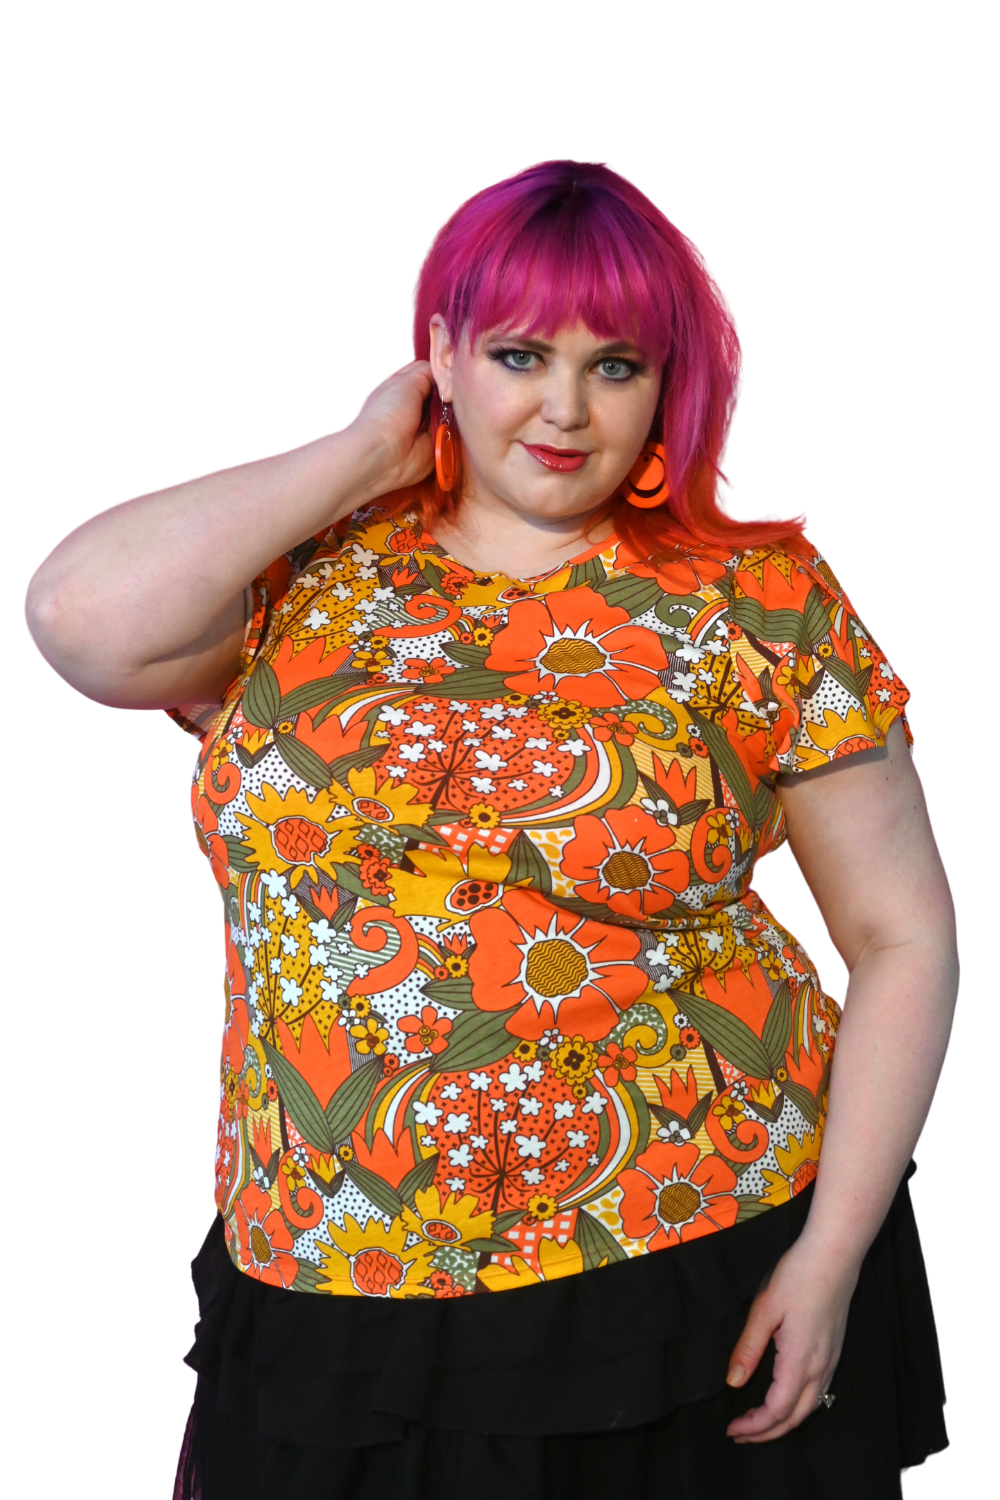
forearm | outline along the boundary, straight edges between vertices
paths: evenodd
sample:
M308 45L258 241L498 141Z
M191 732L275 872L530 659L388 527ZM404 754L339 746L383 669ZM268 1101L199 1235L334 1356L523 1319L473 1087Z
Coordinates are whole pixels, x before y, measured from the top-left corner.
M829 1265L855 1274L885 1216L926 1119L946 1049L957 989L957 963L949 912L938 928L897 946L876 947L860 958L852 970L832 1068L828 1116L812 1205L802 1240Z
M122 504L86 522L59 545L34 577L28 599L28 615L33 634L50 663L78 689L102 701L130 707L168 707L177 684L193 688L203 676L206 689L240 640L242 589L274 558L374 496L385 460L363 430L353 427L280 455L213 474Z

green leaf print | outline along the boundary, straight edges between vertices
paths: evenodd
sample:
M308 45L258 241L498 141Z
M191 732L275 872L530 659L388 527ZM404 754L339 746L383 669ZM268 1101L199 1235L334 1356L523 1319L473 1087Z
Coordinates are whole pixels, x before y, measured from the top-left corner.
M789 1080L783 1086L784 1091L812 1127L817 1125L819 1118L819 1112L816 1099L810 1090L802 1084Z
M277 722L289 718L300 712L327 702L337 694L341 687L333 677L327 677L300 684L282 697L278 706Z
M491 1253L516 1254L521 1247L501 1236L494 1236L489 1238L478 1238L467 1241L467 1248L480 1253Z
M736 1218L737 1223L756 1217L767 1211L768 1205L762 1201L758 1195L736 1195L736 1200L739 1205Z
M324 1112L333 1145L324 1149L329 1152L335 1149L335 1145L348 1137L363 1116L374 1093L381 1075L381 1063L379 1059L373 1059L354 1071L338 1087L329 1101Z
M419 827L415 825L401 824L392 824L392 831L405 839L412 840L419 843L448 846L447 841L432 827L426 825Z
M329 785L330 775L327 763L312 749L295 738L294 734L279 734L275 735L274 744L280 756L297 777L308 785L317 788L324 788Z
M489 648L467 643L449 641L444 644L443 649L448 656L465 666L473 668L484 668Z
M432 980L425 984L421 993L429 999L452 1008L462 1009L475 1008L472 996L472 983L468 977Z
M534 888L546 894L550 893L552 884L549 866L541 852L522 828L507 851L511 864L506 885L518 885L527 882Z
M583 563L574 565L570 570L565 587L567 591L573 589L589 585L599 587L607 576L602 560L598 556L589 559Z
M806 648L810 650L830 631L830 619L828 606L824 604L823 595L818 585L813 584L806 599L802 615L805 636L809 644Z
M379 1211L395 1219L401 1212L403 1204L395 1189L377 1174L355 1160L343 1163L343 1172Z
M744 817L751 827L755 826L756 810L755 797L747 771L727 736L725 730L691 707L690 716L697 724L710 754L724 777Z
M663 596L663 590L655 579L640 578L630 574L620 574L598 586L598 590L610 606L625 608L632 619L643 614L656 605Z
M515 1046L515 1039L506 1028L506 1021L514 1012L514 1008L501 1012L471 1011L463 1013L454 1021L446 1049L436 1056L431 1064L435 1072L464 1071L485 1066L507 1056Z
M338 1137L331 1132L328 1119L319 1100L308 1083L285 1056L271 1043L262 1038L265 1054L281 1096L281 1100L299 1134L309 1143L317 1147L324 1154L335 1152Z
M862 704L871 675L871 667L866 668L863 674L855 674L851 668L837 656L820 659L825 670L847 691Z
M329 765L329 780L346 783L350 770L362 770L372 765L385 755L388 745L382 744L362 745L356 750L335 758Z
M792 1031L792 1005L788 982L783 979L776 992L764 1024L761 1041L774 1070L781 1065L790 1044Z
M431 683L424 679L416 690L429 697L455 698L459 699L502 698L508 690L500 673L482 668L469 667L460 669L444 676L441 683Z
M627 1253L602 1222L584 1209L579 1208L573 1236L582 1251L584 1270L598 1269L602 1260L607 1260L609 1264L626 1260Z
M734 597L730 603L730 614L739 627L757 639L774 643L790 642L803 652L811 651L812 643L803 617L798 611L791 609L766 610L760 602L748 597ZM823 634L830 628L827 620L823 627Z
M749 1076L761 1079L770 1078L772 1071L771 1062L760 1040L747 1024L720 1005L701 997L675 990L670 992L676 999L679 1009L683 1010L700 1033L720 1055Z
M439 1154L435 1153L418 1162L405 1175L400 1182L398 1191L400 1200L414 1209L416 1192L429 1188L434 1179L439 1162Z
M273 669L267 661L260 660L253 671L242 697L242 709L244 718L256 727L262 729L272 728L278 721L281 695L278 679Z
M520 1209L514 1209L505 1211L497 1215L494 1224L494 1231L499 1234L504 1234L522 1220L524 1216L524 1211Z
M228 863L230 871L241 874L254 872L257 867L255 863L251 863L247 858L245 850L240 839L234 836L225 836L224 841L228 851Z

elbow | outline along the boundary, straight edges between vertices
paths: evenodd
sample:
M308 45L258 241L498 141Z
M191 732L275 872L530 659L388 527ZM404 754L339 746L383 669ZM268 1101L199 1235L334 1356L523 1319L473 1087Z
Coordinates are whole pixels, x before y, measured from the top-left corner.
M65 653L74 637L80 636L72 604L65 591L49 578L44 564L31 579L25 600L25 616L30 634L43 655L54 666Z

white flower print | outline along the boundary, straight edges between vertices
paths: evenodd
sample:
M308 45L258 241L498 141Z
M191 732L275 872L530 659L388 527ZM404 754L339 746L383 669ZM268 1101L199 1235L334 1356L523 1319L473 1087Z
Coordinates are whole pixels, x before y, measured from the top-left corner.
M519 1134L514 1137L518 1148L518 1156L539 1159L546 1144L546 1140L534 1134L527 1136Z
M414 1117L418 1124L424 1124L435 1126L444 1113L443 1109L431 1101L414 1101L413 1108Z

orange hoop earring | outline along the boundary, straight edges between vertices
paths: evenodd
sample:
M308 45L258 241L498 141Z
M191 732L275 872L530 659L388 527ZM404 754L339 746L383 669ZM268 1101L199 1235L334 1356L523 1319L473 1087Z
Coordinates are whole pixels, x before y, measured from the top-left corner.
M435 437L435 469L438 485L445 494L450 494L458 480L460 469L459 449L450 425L449 405L443 402L441 416Z
M654 508L666 502L670 494L666 471L666 456L664 446L659 443L646 443L623 484L625 500L634 507L642 509Z

